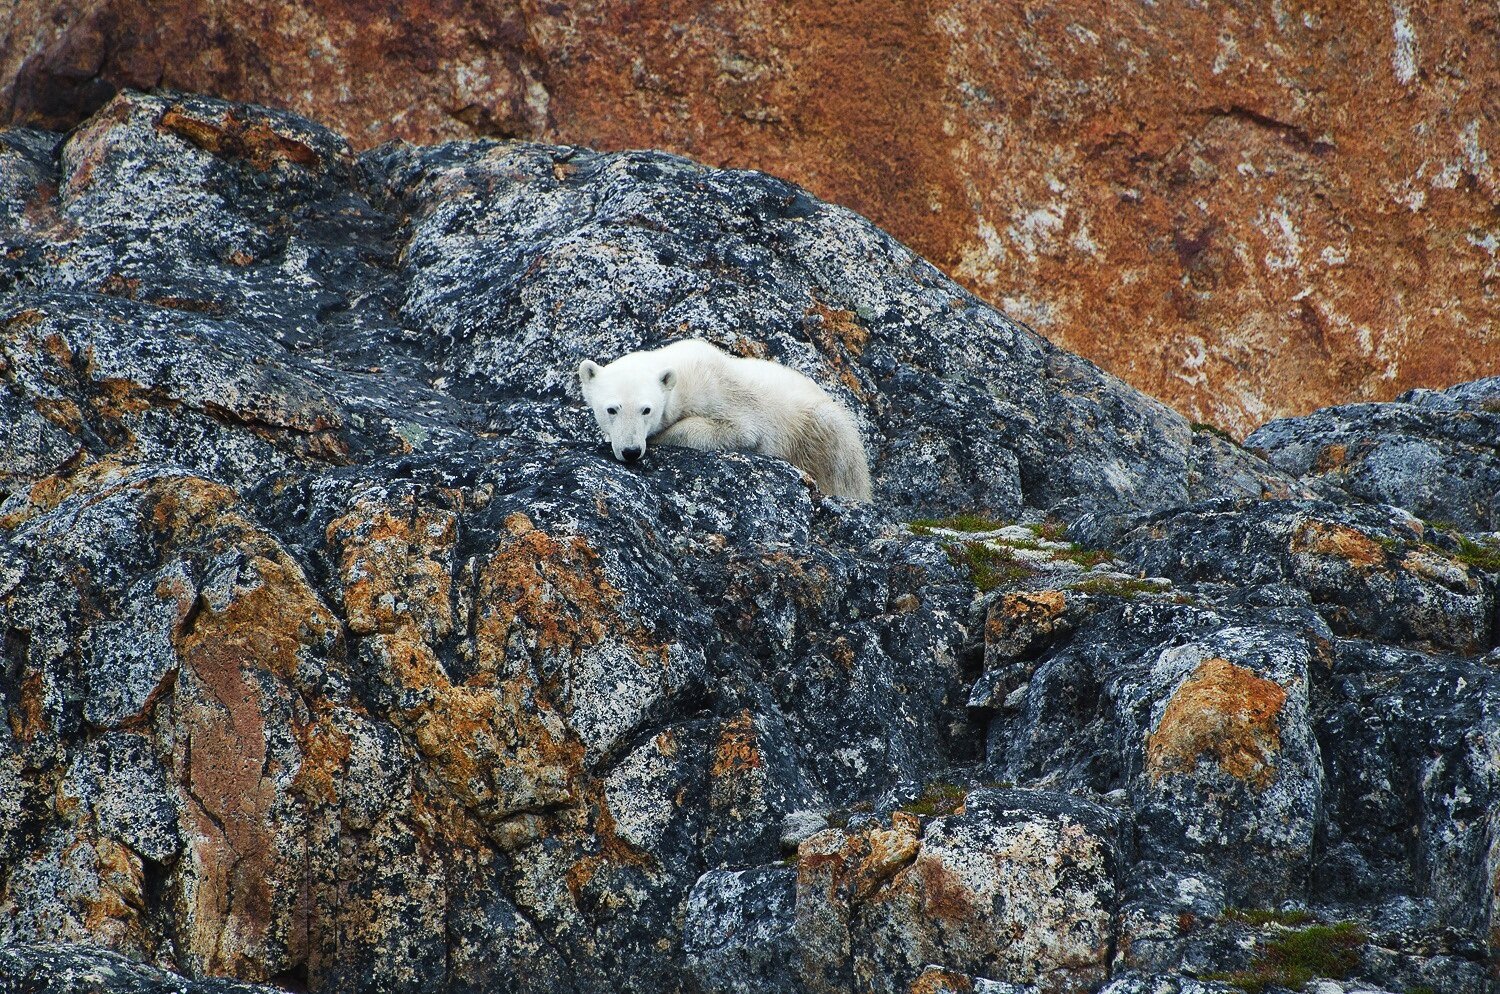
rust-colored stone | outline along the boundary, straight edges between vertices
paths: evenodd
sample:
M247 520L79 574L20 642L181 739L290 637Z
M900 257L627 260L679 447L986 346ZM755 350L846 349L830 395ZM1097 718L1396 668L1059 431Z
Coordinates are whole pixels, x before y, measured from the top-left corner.
M1222 658L1204 660L1173 694L1155 730L1146 735L1146 769L1154 783L1172 773L1185 773L1194 769L1200 756L1211 755L1224 773L1264 790L1276 778L1272 760L1281 748L1279 715L1288 695L1282 687Z
M1500 49L1472 42L1500 32L1496 11L1468 5L1348 5L1298 0L1268 6L1122 5L1104 0L1047 0L1022 6L967 0L737 1L707 6L682 0L498 6L471 0L235 5L203 0L18 0L0 47L0 116L65 129L102 105L117 88L167 86L288 107L327 122L363 148L391 138L426 141L482 135L563 141L603 148L661 147L715 164L766 169L867 215L978 292L1047 335L1198 419L1240 432L1273 416L1479 377L1500 364L1500 256L1489 223L1500 189L1494 145ZM173 120L178 133L205 146L239 147L253 164L306 160L305 149L215 123Z
M1348 461L1348 450L1346 445L1336 443L1325 446L1317 456L1313 468L1314 473L1328 473L1342 468Z
M312 169L321 167L321 157L305 144L295 139L279 134L263 123L247 123L228 113L219 121L202 120L174 107L165 112L158 126L161 130L172 133L216 155L246 159L258 171L267 171L279 163L291 163Z
M757 749L757 735L751 713L747 709L722 726L714 751L710 773L715 778L733 775L762 767L762 760Z
M984 642L987 665L996 665L1005 660L1026 655L1040 648L1071 626L1067 618L1067 599L1064 592L1057 590L1009 592L993 602L987 611L984 632Z
M1310 520L1301 525L1292 537L1290 548L1293 553L1307 553L1315 555L1337 557L1359 568L1372 569L1384 567L1386 560L1386 550L1380 543L1359 531L1348 526L1316 520Z
M974 990L972 978L965 974L930 966L910 985L909 994L970 994Z
M20 682L18 706L9 711L9 724L15 739L23 744L32 742L50 727L45 715L43 676L41 672L33 672Z

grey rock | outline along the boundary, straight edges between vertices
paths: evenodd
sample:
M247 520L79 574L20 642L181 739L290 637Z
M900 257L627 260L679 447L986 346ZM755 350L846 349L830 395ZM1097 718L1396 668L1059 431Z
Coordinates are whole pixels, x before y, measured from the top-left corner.
M46 945L20 944L0 947L0 994L101 994L107 992L122 994L281 994L282 987L243 983L228 979L193 980L137 962L110 950L87 945L50 944Z
M1491 377L1441 391L1415 390L1384 404L1357 404L1321 410L1302 417L1273 421L1250 435L1245 444L1266 454L1271 463L1291 475L1326 488L1334 488L1365 501L1399 506L1418 516L1469 531L1500 530L1500 377Z
M1229 914L1237 905L1286 906L1365 929L1351 983L1493 994L1497 792L1496 575L1481 549L1494 519L1426 504L1483 490L1491 384L1409 396L1380 418L1337 412L1266 446L1277 466L1186 421L987 307L861 218L767 175L711 169L673 156L489 141L362 153L318 125L277 111L176 94L124 94L70 136L0 132L0 942L0 990L230 990L218 975L303 989L598 994L605 991L1216 990L1193 976L1246 968L1275 933ZM575 365L688 335L798 367L849 405L871 452L877 500L858 506L827 496L784 461L659 448L638 466L610 460L572 384ZM1335 420L1371 439L1361 477L1303 465ZM978 534L907 523L957 511L1027 522ZM1458 533L1418 519L1439 510Z
M828 827L827 813L813 810L800 810L787 813L782 821L780 842L783 850L794 851L803 841Z

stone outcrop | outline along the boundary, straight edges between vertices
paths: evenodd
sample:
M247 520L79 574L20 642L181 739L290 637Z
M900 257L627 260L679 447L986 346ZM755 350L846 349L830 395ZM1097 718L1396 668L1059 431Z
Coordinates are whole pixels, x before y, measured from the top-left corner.
M1482 460L1461 491L1433 485L1411 439L1442 453L1480 452L1491 387L1482 382L1376 417L1357 407L1263 429L1260 456L1202 428L989 308L866 220L769 175L713 169L667 154L486 141L367 150L290 113L199 97L122 93L75 132L0 131L0 992L300 990L606 992L1234 990L1226 984L1296 979L1491 994L1500 897L1496 538L1486 517L1425 519L1435 492L1488 514ZM871 454L876 501L850 505L774 458L658 448L632 467L610 460L572 382L576 364L690 334L813 376L854 412ZM1339 474L1315 454L1337 444L1372 475Z
M226 4L209 0L16 0L0 35L0 115L54 130L78 123L122 87L173 87L274 104L327 121L364 149L386 139L524 138L610 149L664 148L714 165L766 169L869 216L965 285L1047 336L1197 419L1242 434L1265 420L1351 400L1384 401L1411 387L1437 387L1491 373L1500 362L1497 131L1500 102L1496 12L1484 5L1393 2L1352 8L1305 0L1263 5L1123 4L1102 0L1053 0L1021 6L976 0L799 2L503 4L464 2Z

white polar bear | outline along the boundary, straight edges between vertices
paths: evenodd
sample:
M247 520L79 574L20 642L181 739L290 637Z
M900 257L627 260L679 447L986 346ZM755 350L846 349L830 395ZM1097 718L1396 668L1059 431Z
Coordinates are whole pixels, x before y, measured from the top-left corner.
M583 393L618 460L633 462L643 456L648 442L709 450L740 450L784 458L808 473L826 493L867 502L872 494L863 442L852 416L810 378L776 362L731 356L703 340L679 340L655 351L632 352L602 367L587 359L577 368Z

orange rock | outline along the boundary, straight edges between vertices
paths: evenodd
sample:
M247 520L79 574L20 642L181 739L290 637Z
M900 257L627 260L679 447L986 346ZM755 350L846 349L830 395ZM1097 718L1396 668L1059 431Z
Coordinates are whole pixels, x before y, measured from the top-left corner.
M1309 553L1316 555L1337 557L1357 567L1372 569L1384 567L1386 560L1386 551L1378 542L1359 531L1348 526L1315 520L1310 520L1299 527L1293 536L1290 547L1291 551L1298 554Z
M720 165L766 169L867 215L982 295L1062 344L1198 419L1241 432L1273 416L1475 378L1500 365L1500 339L1488 332L1500 315L1500 253L1488 231L1499 188L1492 103L1500 51L1471 41L1500 31L1495 13L1460 5L1377 5L1359 9L1313 0L1242 9L1059 0L1021 6L970 0L799 0L782 4L745 0L708 7L687 0L495 7L459 0L402 0L372 17L367 7L330 2L233 7L195 0L18 1L0 45L0 114L63 129L102 105L116 88L165 86L288 107L328 123L365 148L390 138L431 141L480 135L561 141L608 149L658 147ZM179 121L174 130L199 144L243 155L255 166L306 159L307 148L224 122Z
M1201 755L1211 755L1225 773L1263 790L1275 780L1272 758L1282 749L1278 717L1288 695L1282 687L1224 659L1210 658L1201 663L1173 694L1156 729L1146 735L1146 769L1154 782L1170 774L1192 771Z

